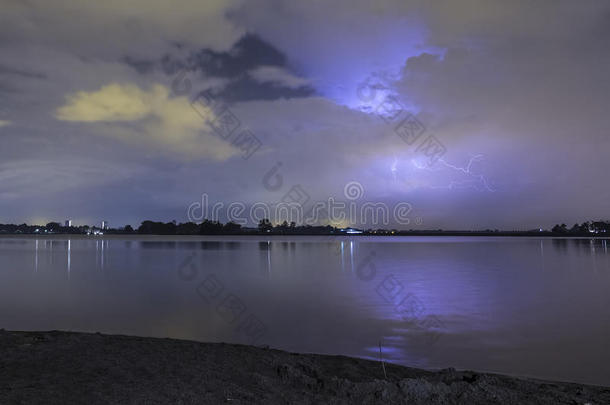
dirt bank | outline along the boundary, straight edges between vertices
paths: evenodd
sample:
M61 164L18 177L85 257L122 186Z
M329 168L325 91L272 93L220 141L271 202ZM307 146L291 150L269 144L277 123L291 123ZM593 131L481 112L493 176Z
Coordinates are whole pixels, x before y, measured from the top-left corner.
M16 332L0 331L0 403L63 403L106 404L110 403L185 404L254 403L275 404L302 403L373 404L379 403L444 404L610 404L610 388L551 382L466 371L444 370L435 372L386 364L387 380L379 362L346 357L288 353L283 351L239 345L94 334L59 332Z

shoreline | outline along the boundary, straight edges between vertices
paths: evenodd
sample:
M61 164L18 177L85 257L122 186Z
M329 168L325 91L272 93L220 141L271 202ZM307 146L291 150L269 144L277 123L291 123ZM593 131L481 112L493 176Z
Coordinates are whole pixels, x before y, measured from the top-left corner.
M399 240L405 238L434 238L438 237L443 238L457 237L462 238L495 238L502 239L509 238L575 240L609 240L610 236L601 236L538 234L524 234L464 233L422 233L386 235L376 234L263 234L215 234L193 235L137 234L115 234L109 233L102 235L93 235L61 233L45 234L14 234L0 233L0 239L69 239L100 240L104 239L127 240L165 239L170 241L189 240L244 240L260 238L283 240L282 239L308 238L332 240L336 239L379 238L386 238L390 240Z
M254 403L373 403L506 404L593 404L610 403L610 388L575 383L559 382L473 371L446 369L436 371L405 367L385 362L386 379L381 362L343 356L293 353L269 348L223 343L204 343L182 340L60 331L36 332L5 331L0 330L0 403L191 403L206 404L229 403L237 404Z

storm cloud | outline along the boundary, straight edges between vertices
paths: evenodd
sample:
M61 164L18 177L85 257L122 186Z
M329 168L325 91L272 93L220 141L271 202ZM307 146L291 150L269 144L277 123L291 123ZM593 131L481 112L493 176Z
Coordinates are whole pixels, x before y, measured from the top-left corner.
M0 16L0 169L3 222L38 222L71 218L77 223L94 223L103 217L115 225L136 224L145 219L186 221L186 209L204 193L221 202L279 202L293 185L300 185L313 200L344 199L344 184L356 181L364 188L363 200L388 203L409 202L419 223L406 228L527 229L608 217L609 126L610 5L602 1L575 2L561 1L381 1L285 2L276 0L236 1L151 1L87 3L0 0L3 12ZM240 127L226 140L215 126L228 110ZM233 140L244 130L261 144L246 160L242 144ZM268 189L262 179L279 163L282 187ZM445 152L432 161L425 153L428 140L436 140ZM406 135L404 120L421 125L421 135ZM213 98L204 111L191 105L204 94Z

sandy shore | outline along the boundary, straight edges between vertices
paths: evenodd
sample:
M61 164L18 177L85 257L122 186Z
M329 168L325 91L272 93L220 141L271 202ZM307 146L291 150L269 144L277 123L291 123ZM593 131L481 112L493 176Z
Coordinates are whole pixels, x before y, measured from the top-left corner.
M255 403L266 404L322 403L349 404L405 403L418 404L610 404L610 388L516 378L499 375L453 370L429 371L386 364L387 380L379 362L339 356L300 354L249 346L215 343L203 343L176 340L61 332L18 332L0 331L0 403L63 403L106 404L110 403L183 404Z

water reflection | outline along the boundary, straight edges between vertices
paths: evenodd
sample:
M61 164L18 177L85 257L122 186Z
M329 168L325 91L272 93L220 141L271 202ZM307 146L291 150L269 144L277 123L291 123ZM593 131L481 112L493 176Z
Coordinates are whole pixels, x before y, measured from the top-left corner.
M151 241L147 240L145 241L140 241L140 246L144 249L175 249L177 246L177 242L173 241ZM201 242L202 248L203 249L204 249L203 245L207 242Z
M342 274L343 273L345 272L344 253L344 246L345 242L341 240L340 245L341 263Z
M224 243L215 241L204 241L203 243L202 241L200 246L202 250L222 250L224 247Z
M269 278L271 275L271 256L272 246L271 241L267 240L258 242L258 249L260 252L261 261L262 265L261 266L261 270L265 269L264 272Z
M101 270L104 270L105 264L105 258L104 241L103 239L100 243L101 249L100 255L101 261Z
M568 254L572 253L594 255L598 253L608 254L607 245L607 239L587 238L557 238L551 240L552 245L555 250L563 254Z
M350 241L350 261L352 275L354 272L354 242L352 241Z
M206 341L240 341L219 314L217 306L205 304L197 292L206 275L215 273L223 288L247 304L247 313L255 313L269 328L266 344L289 350L367 356L375 356L378 342L383 340L383 353L389 360L416 366L472 368L598 383L610 383L610 356L606 343L610 337L610 296L610 261L606 239L474 238L243 238L211 240L65 239L0 239L0 322L6 329L70 329L194 339ZM193 255L194 274L190 281L179 277L176 270L186 257ZM430 332L441 335L431 344ZM389 289L387 280L392 275L395 279ZM361 277L364 271L370 271L371 277ZM441 323L429 322L436 317Z
M241 245L240 242L232 241L230 241L225 243L225 248L229 250L239 250Z

